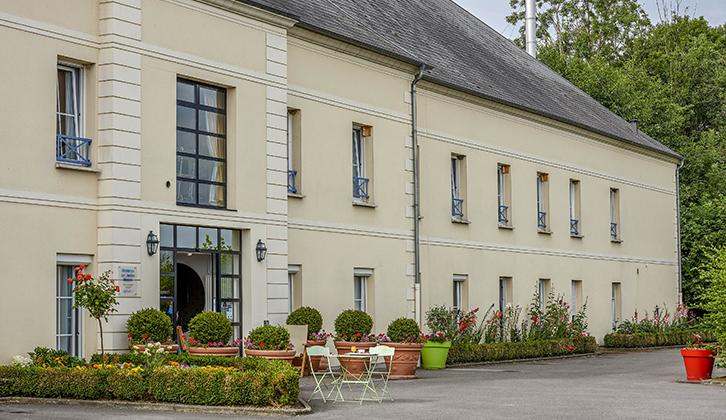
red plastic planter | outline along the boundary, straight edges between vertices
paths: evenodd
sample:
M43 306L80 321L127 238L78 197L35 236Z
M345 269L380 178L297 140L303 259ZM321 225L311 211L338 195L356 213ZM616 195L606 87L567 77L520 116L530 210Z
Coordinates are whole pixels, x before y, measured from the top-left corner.
M683 357L687 375L687 380L692 381L701 381L704 379L710 379L712 374L715 359L714 354L711 350L697 349L681 349L681 353Z

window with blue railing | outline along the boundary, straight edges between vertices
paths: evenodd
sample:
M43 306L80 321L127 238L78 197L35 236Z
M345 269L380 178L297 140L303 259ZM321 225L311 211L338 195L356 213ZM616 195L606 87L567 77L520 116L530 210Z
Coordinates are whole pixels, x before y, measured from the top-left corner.
M56 160L61 163L70 163L91 166L90 149L91 140L83 137L83 100L84 70L82 66L65 63L59 63L57 67L57 119L56 142Z
M288 109L287 120L287 187L288 195L294 197L302 198L302 179L300 170L301 158L300 160L301 148L301 126L300 122L301 116L301 111L297 109Z
M619 208L620 207L619 190L611 187L610 192L610 237L612 241L619 242L621 241L620 219L620 215Z
M372 126L366 126L354 125L352 131L352 186L353 200L354 204L372 204L372 181L368 174L372 172L372 153L371 140Z
M498 207L497 206L498 225L503 228L512 227L511 206L511 188L510 165L498 164L497 171Z
M572 179L571 178L569 186L570 222L570 232L572 237L582 237L581 229L580 202L580 181Z
M537 224L539 232L548 233L550 232L549 221L549 190L548 173L537 173Z
M465 156L461 155L451 154L451 213L453 221L462 221L466 220L465 202L466 186L466 173Z

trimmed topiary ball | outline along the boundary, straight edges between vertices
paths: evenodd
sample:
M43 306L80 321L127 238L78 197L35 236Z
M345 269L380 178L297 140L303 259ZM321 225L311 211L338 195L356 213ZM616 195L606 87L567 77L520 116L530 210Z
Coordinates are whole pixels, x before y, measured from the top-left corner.
M247 341L246 348L250 349L267 350L288 350L293 348L290 344L290 335L287 329L281 326L263 325L250 331Z
M313 340L313 334L319 333L322 327L323 321L321 314L317 309L310 307L300 307L289 314L286 321L286 324L291 325L308 325L308 340Z
M356 334L370 334L373 324L373 320L366 312L359 310L354 310L350 309L342 312L336 319L334 324L336 333L336 340L344 340L351 337Z
M126 323L126 330L132 345L142 344L144 345L151 341L163 343L167 342L171 338L172 332L172 325L170 317L157 309L151 308L145 308L131 314Z
M410 342L417 339L421 333L419 326L414 320L402 317L397 319L396 319L389 324L387 331L388 338L393 342Z
M191 337L196 341L202 344L209 343L214 343L221 342L227 344L232 336L232 327L228 318L221 313L209 311L203 311L192 318L189 324L189 332Z

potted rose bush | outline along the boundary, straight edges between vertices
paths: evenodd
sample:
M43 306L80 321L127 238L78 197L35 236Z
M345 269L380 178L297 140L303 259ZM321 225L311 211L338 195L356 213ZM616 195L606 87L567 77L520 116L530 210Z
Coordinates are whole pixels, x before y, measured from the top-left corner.
M387 337L390 341L381 344L395 348L395 352L391 361L386 360L387 369L391 363L390 370L391 374L389 379L411 379L416 378L416 368L420 357L424 339L418 325L414 320L406 318L398 318L390 323L387 330Z
M150 308L145 308L131 314L126 323L126 331L128 335L129 346L130 350L137 350L142 353L145 351L147 345L151 343L159 343L169 353L173 353L177 351L178 345L174 344L171 338L172 334L172 326L170 318L158 309Z
M457 322L452 311L443 306L434 306L428 310L426 314L426 324L432 334L425 336L422 351L422 360L424 369L444 369L448 355L452 340L456 334L457 330Z
M252 330L244 340L244 350L245 356L250 356L261 357L269 359L280 359L288 361L291 365L295 355L294 345L290 342L290 335L286 328L281 326L263 325Z
M688 347L681 350L687 375L687 380L692 381L700 381L711 378L715 360L721 349L721 345L714 345L703 343L699 334L693 334L693 343Z
M186 342L190 355L197 355L236 356L239 354L239 341L232 346L228 345L232 335L232 329L231 324L228 318L220 313L208 311L203 311L192 318L189 324L189 337Z

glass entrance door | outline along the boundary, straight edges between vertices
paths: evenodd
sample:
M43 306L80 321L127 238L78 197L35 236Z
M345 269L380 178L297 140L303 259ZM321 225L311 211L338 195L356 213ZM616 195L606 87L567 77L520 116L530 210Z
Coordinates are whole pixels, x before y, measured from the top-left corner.
M241 250L241 233L236 230L178 225L167 225L161 224L160 232L160 309L170 315L175 326L180 324L186 332L190 319L203 310L221 312L231 321L233 329L233 339L241 338L241 281L240 272Z

